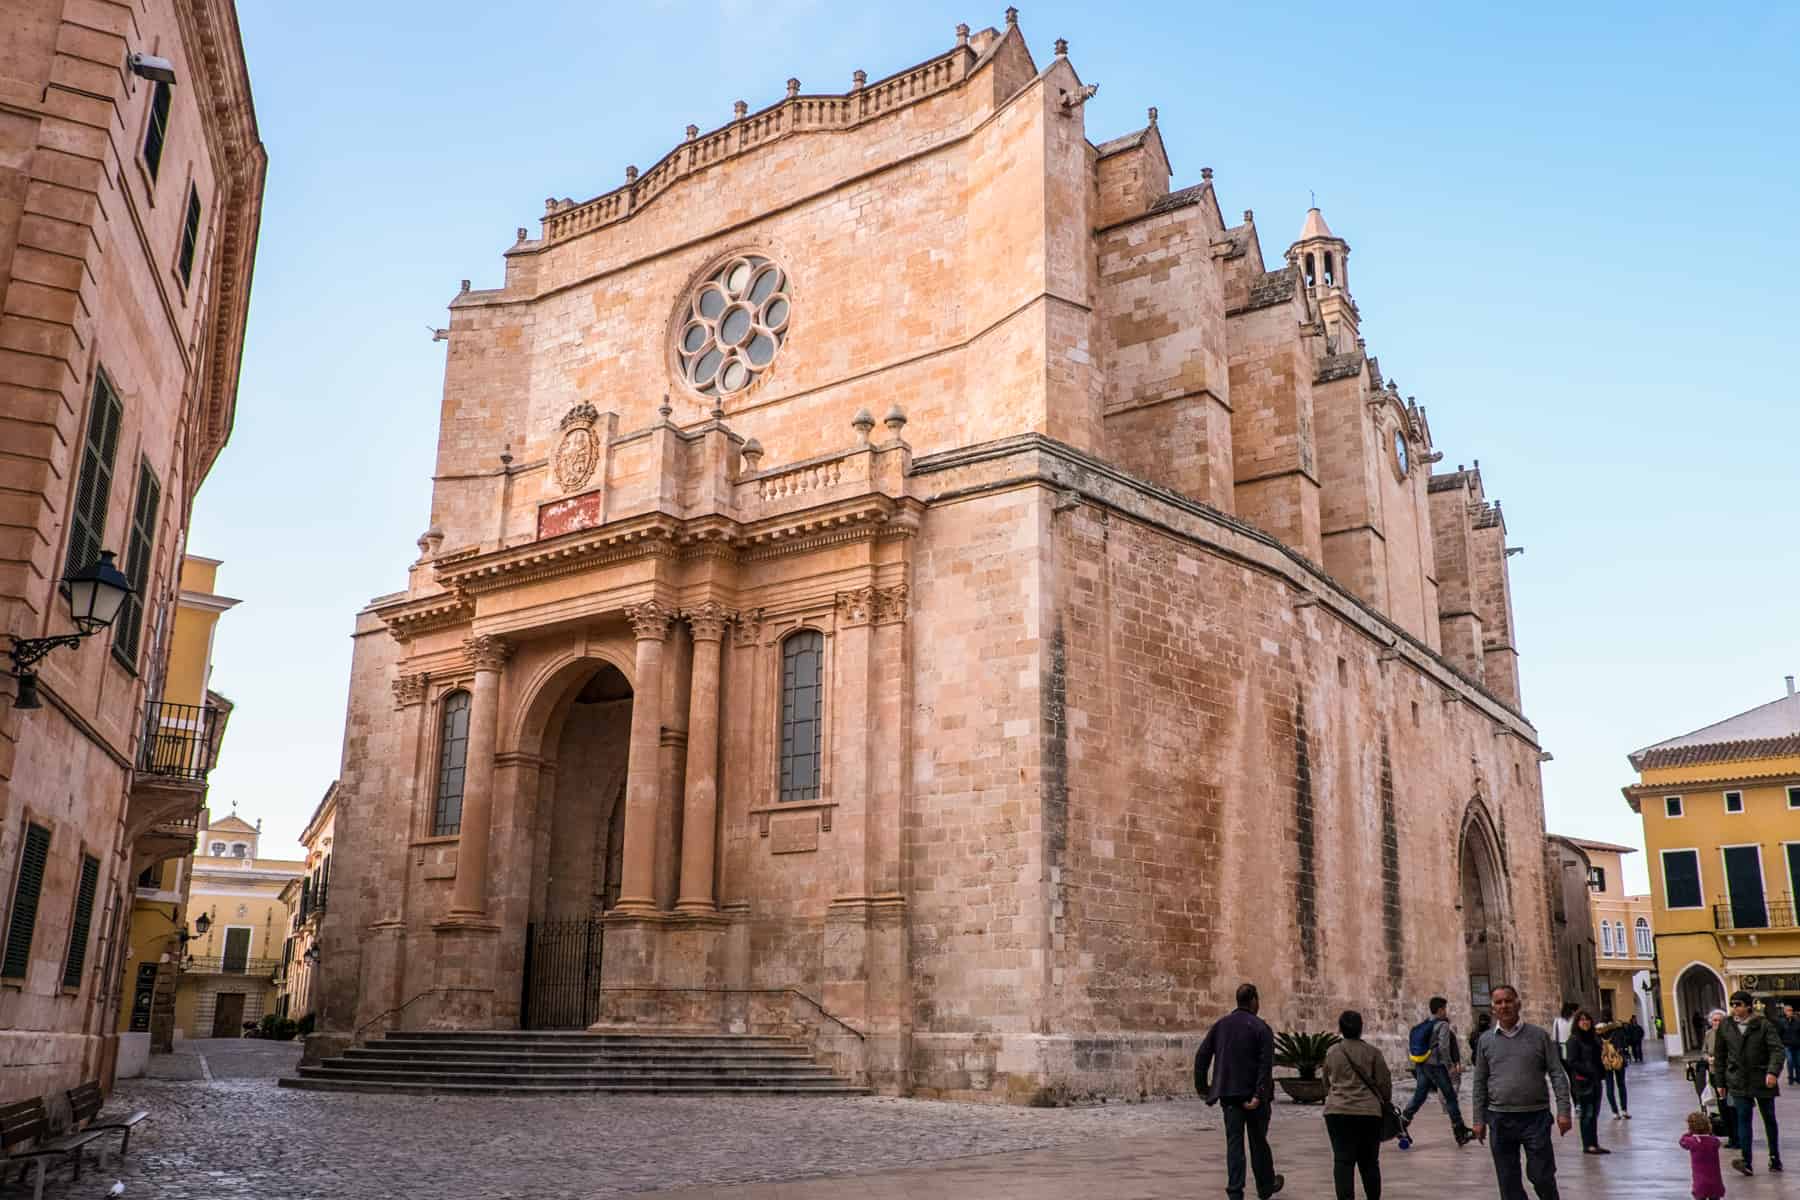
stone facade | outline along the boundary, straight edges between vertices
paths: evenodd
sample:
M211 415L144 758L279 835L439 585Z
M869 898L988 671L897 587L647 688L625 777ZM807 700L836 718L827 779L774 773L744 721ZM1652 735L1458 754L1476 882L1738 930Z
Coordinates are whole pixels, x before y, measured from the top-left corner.
M835 95L800 92L702 135L594 201L549 200L538 237L521 229L500 287L454 298L431 517L405 586L358 615L339 803L335 900L322 925L321 1051L377 1027L541 1024L527 926L592 918L603 933L593 1023L718 1025L796 1031L881 1090L974 1098L1170 1093L1188 1088L1193 1039L1254 978L1277 1026L1321 1028L1352 1003L1390 1040L1433 993L1464 997L1513 980L1540 1017L1556 1000L1537 744L1517 705L1503 552L1474 471L1439 489L1425 414L1384 378L1359 338L1342 243L1314 211L1282 267L1267 270L1253 217L1227 226L1210 180L1173 192L1158 124L1096 146L1085 134L1087 89L1062 48L1040 67L1011 16L915 68ZM732 310L704 293L775 263L790 310L755 309L771 341L732 343ZM757 373L745 387L715 386L691 346L740 346ZM817 779L811 779L808 671L821 658ZM1445 605L1447 560L1464 599ZM1441 651L1453 624L1468 653Z
M0 632L27 639L65 633L70 623L57 583L104 548L138 584L140 606L110 631L49 655L38 666L41 708L18 710L13 677L0 674L0 896L7 937L29 962L0 976L0 1103L96 1080L111 1083L133 881L149 865L190 852L222 710L159 723L155 749L146 746L151 704L161 702L171 620L192 498L231 430L266 158L258 138L235 12L228 0L0 0L0 447ZM132 52L168 60L177 81L167 88L126 69ZM24 850L40 837L48 846L39 888ZM90 903L79 900L89 860L97 863Z

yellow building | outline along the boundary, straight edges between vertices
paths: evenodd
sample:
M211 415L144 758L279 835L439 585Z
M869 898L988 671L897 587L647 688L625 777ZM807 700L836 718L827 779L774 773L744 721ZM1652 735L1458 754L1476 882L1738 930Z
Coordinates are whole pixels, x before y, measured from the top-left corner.
M1763 996L1800 997L1800 801L1800 698L1789 675L1786 696L1682 736L1648 746L1628 756L1640 782L1622 789L1631 807L1642 816L1650 865L1659 988L1670 1054L1697 1051L1704 1015L1741 987Z
M133 864L138 870L132 895L117 1028L121 1036L119 1076L139 1075L149 1052L168 1052L175 1030L175 1000L178 965L184 953L191 860L199 830L207 822L204 811L188 818L162 822L136 844ZM195 755L207 755L206 767L215 759L231 703L210 689L214 638L219 617L240 602L216 592L219 561L190 554L182 559L167 661L161 684L161 714L149 753L176 772L194 765L204 794L204 772L191 762Z
M288 913L289 933L283 953L277 1013L301 1021L314 1011L318 925L328 905L338 786L335 780L328 788L300 837L305 851L306 874L285 886L282 895Z
M1583 850L1589 861L1587 884L1589 908L1594 931L1597 998L1600 1014L1622 1021L1636 1015L1641 1025L1653 1033L1656 1009L1650 979L1655 967L1654 916L1651 895L1626 895L1623 883L1622 856L1637 852L1633 847L1584 839L1570 839Z
M199 850L191 861L188 911L197 924L201 913L209 918L206 933L189 940L176 994L175 1023L187 1037L234 1037L275 1009L276 978L288 929L288 914L280 896L285 886L304 872L303 862L259 858L260 829L233 814L202 829Z

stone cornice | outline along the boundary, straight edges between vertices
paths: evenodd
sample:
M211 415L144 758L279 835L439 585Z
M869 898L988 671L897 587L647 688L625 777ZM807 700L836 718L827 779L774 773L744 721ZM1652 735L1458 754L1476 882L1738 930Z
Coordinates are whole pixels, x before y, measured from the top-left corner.
M423 599L399 602L391 606L378 606L378 612L389 632L396 640L405 641L425 632L467 624L473 618L474 606L467 596L454 593L441 593Z

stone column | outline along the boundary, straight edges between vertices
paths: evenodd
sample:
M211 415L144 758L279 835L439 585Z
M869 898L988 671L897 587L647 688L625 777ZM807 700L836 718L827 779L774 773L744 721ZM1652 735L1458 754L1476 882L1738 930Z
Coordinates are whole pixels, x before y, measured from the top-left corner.
M486 886L498 728L500 673L513 648L502 639L491 635L476 635L463 641L476 673L471 703L457 867L450 911L452 920L482 917L486 912Z
M660 735L663 649L672 613L659 602L652 600L625 610L636 635L636 675L632 709L625 802L624 843L620 895L614 910L621 913L655 913L654 866L658 796L660 789Z
M677 912L707 915L716 912L714 882L721 649L724 630L735 615L715 601L709 601L685 613L693 635L693 657L686 767L686 791L682 829L680 885Z

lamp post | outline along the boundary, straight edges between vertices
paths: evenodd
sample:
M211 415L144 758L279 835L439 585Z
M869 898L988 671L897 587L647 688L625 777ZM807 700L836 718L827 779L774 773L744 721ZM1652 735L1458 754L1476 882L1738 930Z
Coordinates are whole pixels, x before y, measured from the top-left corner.
M54 649L77 646L86 638L113 625L127 598L136 591L115 566L113 552L102 550L97 561L65 578L61 590L68 604L76 632L42 638L13 638L8 652L18 687L12 704L18 711L41 708L37 691L37 676L31 668Z

